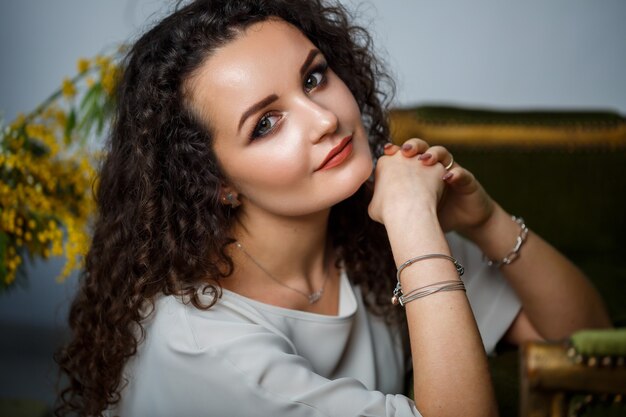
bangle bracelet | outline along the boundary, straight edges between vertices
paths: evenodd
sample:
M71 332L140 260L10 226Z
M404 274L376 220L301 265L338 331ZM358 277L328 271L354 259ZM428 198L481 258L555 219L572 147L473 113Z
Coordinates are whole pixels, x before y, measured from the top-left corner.
M405 262L399 266L396 274L397 282L400 283L400 275L403 270L407 267L419 261L435 258L447 259L453 262L459 276L462 276L464 272L464 268L454 257L443 254L428 254L426 255L418 256L410 259Z
M520 227L520 231L513 248L505 257L500 260L492 260L483 255L483 258L489 267L501 267L509 264L519 257L520 250L523 244L526 240L529 230L525 224L524 219L520 217L512 216L512 220L517 223Z
M434 294L438 292L460 290L465 291L465 287L463 282L459 280L451 280L449 281L443 281L424 287L413 290L406 294L394 295L392 298L392 304L396 305L398 304L404 307L408 302Z
M403 270L414 263L423 260L435 258L450 260L454 265L459 276L462 276L464 272L464 267L453 257L443 254L428 254L409 259L399 266L396 274L397 282L393 292L391 302L395 305L399 303L403 305L407 302L404 297L400 280L400 275ZM415 292L432 286L430 286L411 291L406 297L412 296L409 301L426 296L439 291L449 291L452 289L436 289L436 291L428 292L430 290L425 290L428 294L418 293ZM434 285L443 284L447 284L451 282L456 283L460 281L444 281ZM454 288L458 290L462 288Z

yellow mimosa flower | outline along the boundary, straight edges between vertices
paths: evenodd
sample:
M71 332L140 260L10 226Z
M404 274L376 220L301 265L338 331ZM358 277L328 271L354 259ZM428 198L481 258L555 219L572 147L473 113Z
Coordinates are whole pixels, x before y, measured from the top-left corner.
M90 61L84 58L80 58L77 62L77 69L79 73L83 73L89 70L89 69L91 65Z
M77 91L75 86L70 79L66 77L63 81L62 86L62 95L68 99L72 98L75 96Z
M104 100L108 100L116 86L119 69L115 61L115 56L100 56L92 60L82 58L76 61L78 76L64 79L59 92L53 94L30 114L21 114L0 132L0 165L4 173L0 183L0 231L8 237L7 244L0 248L0 260L5 267L0 279L0 292L14 281L22 260L18 252L45 259L57 255L65 255L66 261L60 278L66 277L73 271L81 268L90 243L87 224L95 208L92 192L96 187L95 181L96 175L94 167L98 164L99 153L86 149L75 139L81 139L84 132L80 129L72 129L67 137L69 119L74 126L81 126L81 104L70 100L86 87L92 87L97 81L103 88L96 90L98 105ZM96 70L93 75L86 72Z
M100 67L102 71L103 70L107 70L106 69L111 63L111 58L107 56L99 55L94 59L96 65Z

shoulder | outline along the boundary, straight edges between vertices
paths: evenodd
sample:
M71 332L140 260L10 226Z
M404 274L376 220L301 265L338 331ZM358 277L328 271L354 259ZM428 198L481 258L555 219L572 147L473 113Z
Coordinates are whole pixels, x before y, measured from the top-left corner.
M200 309L176 296L162 296L155 303L154 310L143 323L144 337L138 347L137 353L127 363L124 370L124 376L127 382L118 411L123 415L152 415L156 416L181 415L175 410L188 410L190 415L201 415L200 410L208 410L222 401L235 400L229 396L246 392L248 396L262 396L264 392L258 390L258 384L255 379L263 379L263 372L286 356L294 356L292 347L288 341L264 324L263 318L244 305L240 305L221 300L209 309Z
M211 307L207 309L200 309L176 296L164 296L155 301L155 309L144 325L147 345L160 345L165 349L177 352L193 352L204 351L208 349L217 349L221 346L255 340L271 340L274 345L288 351L292 349L288 339L254 308L242 302L225 298L221 298ZM211 301L206 298L199 301L203 302Z

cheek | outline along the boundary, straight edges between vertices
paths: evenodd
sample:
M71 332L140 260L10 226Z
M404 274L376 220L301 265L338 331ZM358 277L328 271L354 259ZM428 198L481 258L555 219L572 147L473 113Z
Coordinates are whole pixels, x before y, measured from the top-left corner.
M251 145L238 156L225 164L230 177L242 193L250 196L275 191L285 190L299 183L310 175L310 162L306 157L306 153L302 151L297 140L285 140L270 137L260 140L266 142ZM292 136L287 132L280 132L285 134L286 139Z
M340 119L353 125L359 121L360 123L361 117L360 110L356 101L351 93L345 85L343 91L333 97L333 105L337 114Z
M355 122L356 118L360 121L361 117L360 110L354 96L346 84L334 72L330 75L329 82L333 87L327 98L329 104L337 113L338 117L342 118L347 121Z

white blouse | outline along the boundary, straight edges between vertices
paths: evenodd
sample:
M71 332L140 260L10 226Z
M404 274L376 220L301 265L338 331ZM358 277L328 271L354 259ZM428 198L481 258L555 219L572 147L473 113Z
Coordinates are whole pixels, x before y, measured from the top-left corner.
M162 296L156 303L154 312L144 324L146 338L127 364L124 373L129 382L122 392L122 402L109 413L133 417L186 416L294 416L420 416L413 401L402 394L407 367L398 330L366 310L359 287L351 284L346 274L341 274L339 315L330 316L282 308L255 301L226 290L220 300L209 310L200 310L174 296ZM482 262L480 251L474 245L454 234L447 234L452 254L466 267L463 280L487 353L491 352L517 315L521 304L497 269L488 267Z

